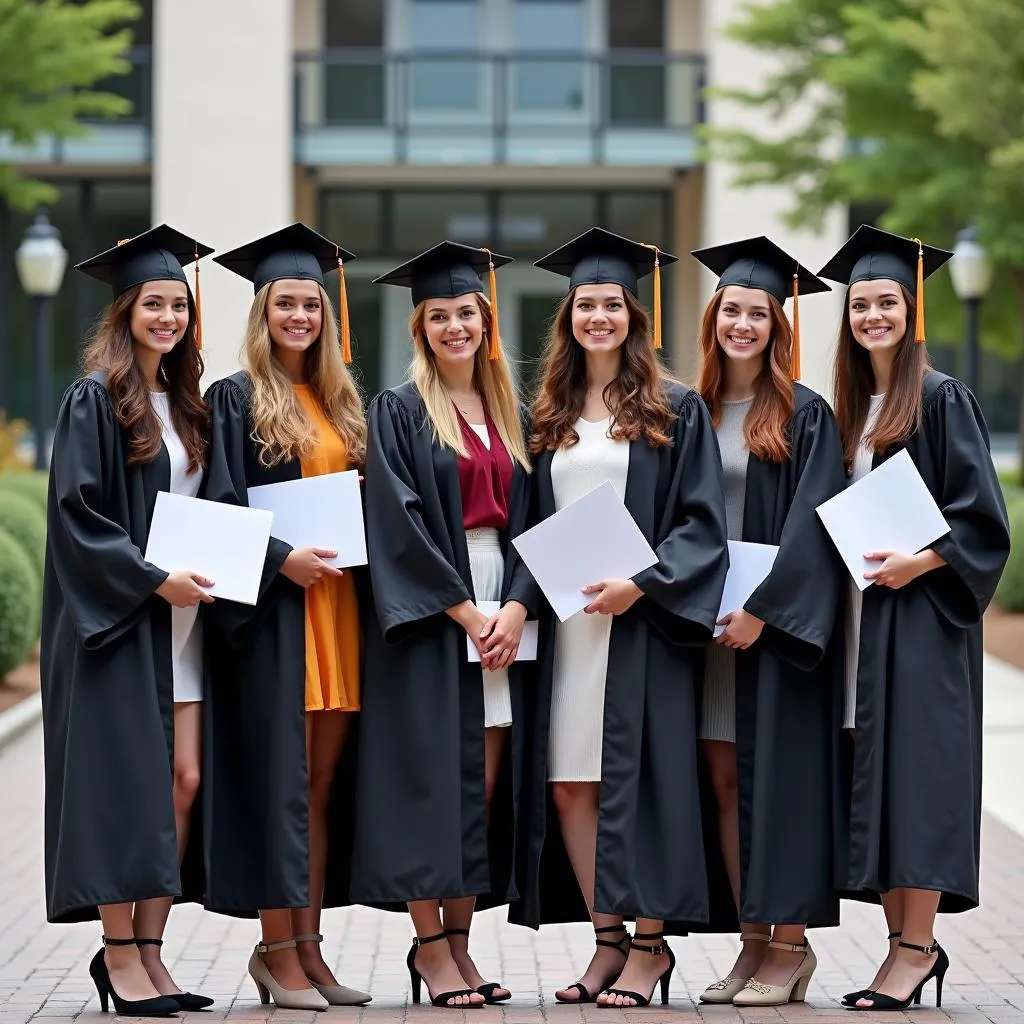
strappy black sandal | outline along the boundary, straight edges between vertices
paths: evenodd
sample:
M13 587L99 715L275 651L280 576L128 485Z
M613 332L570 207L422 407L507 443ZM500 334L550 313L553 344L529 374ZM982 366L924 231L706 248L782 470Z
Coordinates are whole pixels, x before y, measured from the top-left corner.
M607 926L595 929L595 936L608 933L623 932L623 937L617 941L595 938L596 946L616 949L624 958L628 957L628 949L623 949L623 944L631 941L626 925L622 924L617 926ZM579 998L574 1000L568 999L559 999L556 994L556 1001L563 1004L571 1005L595 1002L594 998L580 981L568 986L568 990L576 989L579 993ZM601 990L617 978L617 974L608 977Z
M505 986L498 982L487 982L476 989L475 991L484 997L485 1003L492 1005L499 1004L511 999L512 993L509 991L507 995L495 997L494 993ZM445 937L454 935L465 936L468 944L469 929L445 929Z
M899 941L899 947L910 949L929 955L937 954L936 959L928 973L905 1000L899 1000L894 997L878 992L869 992L860 998L870 1002L869 1006L850 1005L846 1008L856 1011L890 1011L905 1010L912 1004L921 1004L923 986L934 977L936 984L936 1008L941 1007L941 996L943 980L950 963L948 956L939 944L933 940L931 944L924 946Z
M410 973L412 996L413 1004L419 1004L421 999L421 987L423 978L415 965L415 959L419 947L430 943L447 939L446 933L442 932L425 938L413 937L412 946L407 957L407 967ZM486 1003L476 1003L468 1002L461 1004L449 1004L448 1001L461 997L469 997L478 992L474 989L468 988L460 990L443 992L435 996L431 995L428 984L427 991L431 1004L435 1007L460 1010L482 1007Z
M858 1000L867 996L873 990L867 988L846 994L842 997L841 1004L850 1007L854 1006ZM902 937L902 931L895 931L889 933L887 937L888 941Z
M601 993L610 996L620 996L635 1000L635 1007L644 1007L649 1006L655 990L660 984L661 992L661 1004L666 1005L669 999L670 980L676 964L676 959L672 950L664 940L663 932L654 933L637 933L631 941L630 948L656 956L667 954L669 959L669 966L655 982L650 995L646 997L634 991L615 988L605 988ZM610 1003L596 1005L602 1008L615 1009L628 1009L635 1008L625 1005L621 1006ZM653 942L655 945L640 945L639 942Z

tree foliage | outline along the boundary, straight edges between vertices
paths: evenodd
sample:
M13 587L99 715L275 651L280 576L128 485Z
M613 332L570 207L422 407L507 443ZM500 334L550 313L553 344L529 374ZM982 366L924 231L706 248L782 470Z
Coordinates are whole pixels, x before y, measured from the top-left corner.
M111 118L131 112L130 102L116 95L92 88L99 82L129 72L130 65L123 55L133 39L130 24L139 16L140 8L134 0L0 0L0 137L7 143L30 146L42 136L71 137L86 134L81 118ZM52 187L27 177L11 164L0 163L0 198L24 210L56 198Z

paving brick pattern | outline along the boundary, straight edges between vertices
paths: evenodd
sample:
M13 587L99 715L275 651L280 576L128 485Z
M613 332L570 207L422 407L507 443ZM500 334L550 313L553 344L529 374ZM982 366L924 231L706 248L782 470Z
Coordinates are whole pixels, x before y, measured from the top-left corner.
M553 926L536 933L504 924L499 911L481 914L474 927L473 950L484 976L502 980L515 994L510 1004L467 1011L411 1006L404 960L411 934L405 916L357 909L328 912L324 917L325 955L345 982L374 993L374 1002L363 1009L332 1008L323 1015L262 1007L244 967L256 937L256 924L207 914L191 906L172 912L165 950L166 960L181 987L216 997L212 1012L191 1015L195 1024L227 1018L238 1024L274 1019L282 1024L346 1022L457 1022L463 1019L479 1024L534 1024L540 1022L603 1024L706 1020L711 1024L775 1024L779 1021L851 1024L850 1014L837 1002L843 993L867 983L886 948L884 920L878 907L846 905L841 928L814 932L811 938L820 962L805 1003L745 1012L733 1007L704 1007L695 1001L700 991L729 968L738 944L729 936L676 939L673 944L679 960L669 1008L617 1010L555 1005L552 992L577 978L590 957L592 937L586 925ZM98 942L99 925L50 926L45 923L42 894L42 798L41 737L37 726L0 754L0 1024L79 1018L99 1023L103 1018L85 967ZM929 1006L908 1012L916 1024L934 1024L938 1021L1024 1023L1024 840L990 817L985 819L983 842L983 907L977 912L940 919L939 937L952 957L941 1011ZM868 1013L860 1017L890 1021L904 1014ZM931 985L924 1003L934 1002Z

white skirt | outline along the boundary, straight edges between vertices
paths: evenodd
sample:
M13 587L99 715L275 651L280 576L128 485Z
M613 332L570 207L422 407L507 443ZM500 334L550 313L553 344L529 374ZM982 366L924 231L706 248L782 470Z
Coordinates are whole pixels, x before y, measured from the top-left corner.
M203 701L202 623L198 616L199 608L195 606L187 608L172 608L172 653L173 693L175 703Z
M466 536L472 582L477 601L500 601L504 570L504 559L497 530L489 527L467 530ZM484 727L509 727L512 723L512 711L507 669L492 671L481 669L484 698Z

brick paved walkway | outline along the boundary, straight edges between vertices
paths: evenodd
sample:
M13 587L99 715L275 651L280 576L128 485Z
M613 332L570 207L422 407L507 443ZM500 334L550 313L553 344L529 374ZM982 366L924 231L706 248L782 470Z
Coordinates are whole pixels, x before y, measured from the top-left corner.
M228 1016L232 1022L264 1021L329 1023L333 1020L379 1022L471 1020L476 1024L533 1024L540 1021L644 1024L659 1021L708 1021L714 1024L771 1024L780 1020L852 1024L837 1000L843 993L867 983L885 949L884 922L878 908L850 905L845 908L843 928L814 932L812 939L820 962L805 1004L743 1012L731 1007L702 1007L694 1001L701 990L729 967L737 945L730 936L678 939L673 944L679 960L671 1008L622 1011L555 1006L552 991L578 977L591 953L591 935L585 926L549 927L538 934L504 925L497 911L481 915L474 930L474 951L485 977L501 978L515 993L511 1004L466 1012L408 1006L408 978L403 964L410 934L405 916L354 909L325 915L325 957L343 966L338 975L347 983L374 992L374 1002L363 1010L331 1009L325 1015L262 1008L244 968L256 936L256 925L207 914L189 906L172 912L165 958L181 986L217 997L213 1013L192 1015L210 1022ZM41 857L41 739L37 726L0 753L0 1024L19 1024L45 1018L102 1021L85 965L97 946L98 925L49 926L44 923ZM994 819L986 817L983 840L983 908L975 913L940 920L940 938L952 958L941 1011L926 1007L910 1013L917 1024L949 1020L1024 1024L1024 840ZM867 1017L892 1020L901 1014L875 1014ZM925 1003L934 1000L931 985Z

